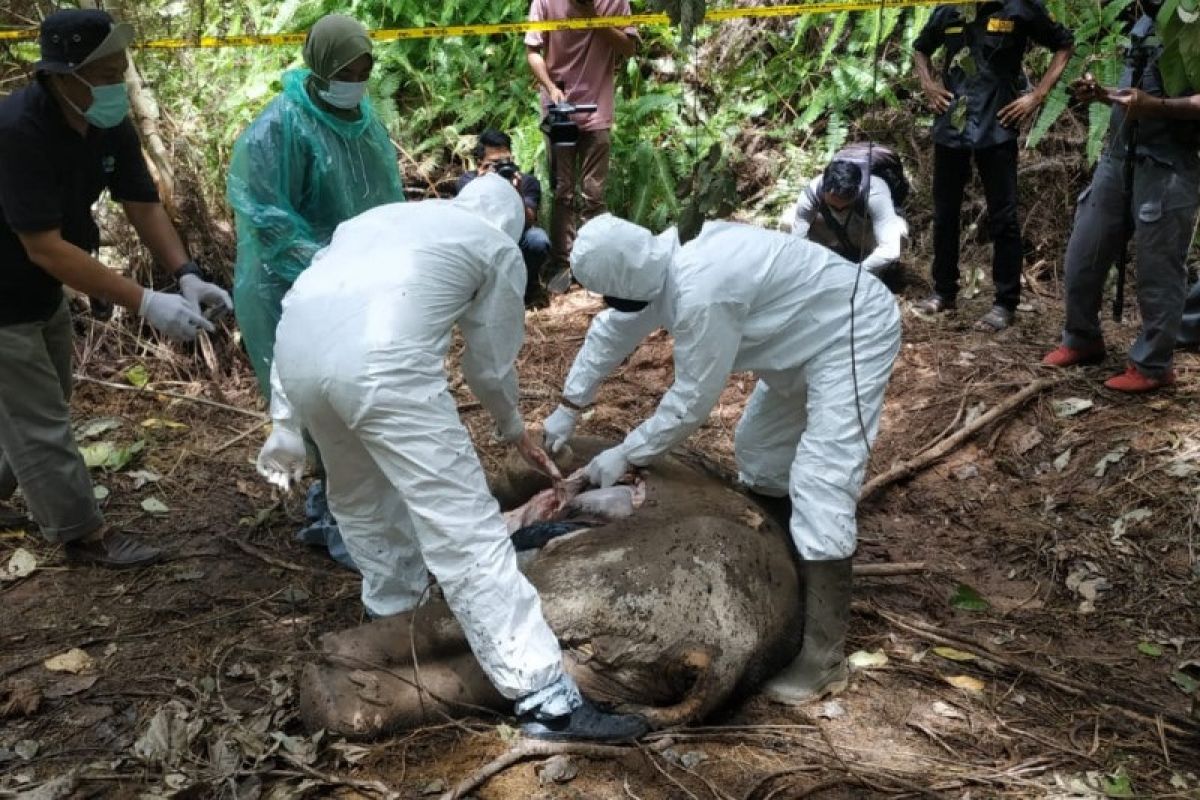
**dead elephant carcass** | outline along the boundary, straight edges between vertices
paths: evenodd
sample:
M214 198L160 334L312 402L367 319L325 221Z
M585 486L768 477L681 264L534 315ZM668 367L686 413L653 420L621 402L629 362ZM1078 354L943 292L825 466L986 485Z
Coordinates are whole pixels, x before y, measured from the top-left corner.
M751 689L797 655L801 631L801 591L787 534L760 513L749 499L706 474L668 458L646 474L644 505L629 519L569 534L546 545L525 570L541 597L545 616L563 645L567 668L590 699L644 715L656 728L698 720L729 699ZM447 605L437 598L410 612L323 637L321 661L306 666L301 683L301 714L307 726L353 737L367 737L478 712L480 707L506 712L512 708L485 679ZM524 476L511 476L495 489L502 502L528 498L537 487ZM601 441L576 442L577 463L601 449Z

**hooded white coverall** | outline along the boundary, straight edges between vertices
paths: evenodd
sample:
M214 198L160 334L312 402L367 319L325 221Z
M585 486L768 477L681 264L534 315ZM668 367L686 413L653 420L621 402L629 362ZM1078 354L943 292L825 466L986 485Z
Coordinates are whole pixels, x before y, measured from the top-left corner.
M519 195L502 178L489 176L473 181L457 198L380 206L343 223L286 296L275 349L272 413L276 423L307 429L320 449L327 470L329 504L362 577L363 604L376 617L413 609L427 586L426 566L433 573L483 669L503 696L523 699L517 712L560 702L559 714L579 704L577 688L564 672L559 644L545 621L535 589L520 572L506 527L448 387L444 362L456 322L466 343L461 366L468 385L497 423L502 439L512 442L524 434L514 362L523 341L525 268L518 245L525 214Z
M855 549L857 496L880 418L885 390L900 343L900 317L892 293L877 279L819 245L782 233L726 222L707 222L698 238L680 248L673 229L657 237L640 227L605 214L584 226L574 247L571 270L584 287L608 296L651 303L636 314L607 309L594 320L564 386L563 397L578 406L590 405L601 382L654 330L664 326L674 337L675 381L653 414L614 449L630 464L643 466L680 444L709 417L732 371L754 371L759 378L735 433L735 450L741 482L765 495L792 497L791 533L802 559L838 560L850 557ZM854 301L854 369L851 357L851 299L858 280Z

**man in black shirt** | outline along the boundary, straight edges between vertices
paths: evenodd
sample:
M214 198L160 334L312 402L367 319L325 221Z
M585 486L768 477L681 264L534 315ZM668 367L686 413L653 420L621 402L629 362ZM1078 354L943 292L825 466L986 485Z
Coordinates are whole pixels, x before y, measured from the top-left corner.
M73 437L68 402L71 389L71 323L61 285L130 309L164 334L187 341L213 326L201 313L201 305L231 307L227 293L203 279L158 200L131 121L124 79L132 30L99 10L68 10L46 17L40 32L41 59L35 66L38 80L0 101L0 377L0 503L21 487L27 505L46 538L61 545L70 559L111 567L135 566L155 561L161 553L108 526L98 510L88 472ZM178 277L180 294L162 293L141 287L94 259L100 238L90 208L106 187L157 260Z
M994 305L976 326L993 333L1011 325L1019 302L1022 247L1017 211L1017 140L1021 123L1032 117L1062 74L1073 51L1073 34L1053 19L1040 0L995 0L977 5L943 5L936 8L914 44L914 63L924 91L937 116L934 125L934 293L917 307L924 312L937 313L955 308L959 277L960 216L964 188L970 177L972 157L980 174L986 198L993 249ZM1050 65L1038 85L1028 92L1021 64L1031 41L1055 52ZM934 75L931 58L940 47L945 51L940 80Z
M473 154L477 163L476 171L463 174L458 180L455 192L460 192L469 182L480 175L495 172L511 181L523 199L525 210L525 228L519 243L527 271L527 282L524 299L527 307L544 304L546 295L542 283L542 271L548 259L551 245L548 233L536 225L541 198L541 185L535 176L519 172L513 159L511 138L505 133L489 128L480 134Z

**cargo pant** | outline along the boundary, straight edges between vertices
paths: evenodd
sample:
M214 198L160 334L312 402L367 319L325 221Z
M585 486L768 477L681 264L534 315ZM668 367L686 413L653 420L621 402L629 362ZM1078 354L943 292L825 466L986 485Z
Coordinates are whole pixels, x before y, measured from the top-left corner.
M547 141L547 147L552 149L554 176L553 209L551 235L550 274L555 274L569 266L569 258L578 224L606 212L605 189L609 169L610 139L608 130L582 131L575 147L552 147ZM580 200L577 206L576 195L578 189Z
M70 315L65 301L48 321L0 326L0 501L9 499L19 485L31 514L49 542L64 543L84 538L105 524L94 498L94 491L87 468L74 440L68 404L72 388L72 335Z
M1142 321L1141 330L1129 353L1129 360L1145 377L1160 379L1170 367L1184 307L1186 288L1186 257L1193 234L1200 197L1200 172L1194 169L1171 168L1142 157L1135 166L1132 205L1135 224L1136 295ZM1065 276L1066 319L1062 343L1071 348L1086 348L1102 341L1100 317L1105 281L1121 250L1124 224L1123 159L1107 154L1098 164L1091 184L1081 196L1066 253Z

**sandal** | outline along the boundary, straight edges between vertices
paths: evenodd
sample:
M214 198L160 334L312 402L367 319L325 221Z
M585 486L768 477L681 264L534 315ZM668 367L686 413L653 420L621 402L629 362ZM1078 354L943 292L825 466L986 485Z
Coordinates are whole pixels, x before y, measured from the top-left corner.
M936 293L934 293L927 298L916 303L913 307L917 312L927 314L935 314L955 309L956 305L955 299Z
M995 304L985 315L976 322L974 326L975 330L992 333L997 333L1006 329L1012 325L1015 315L1014 311Z

